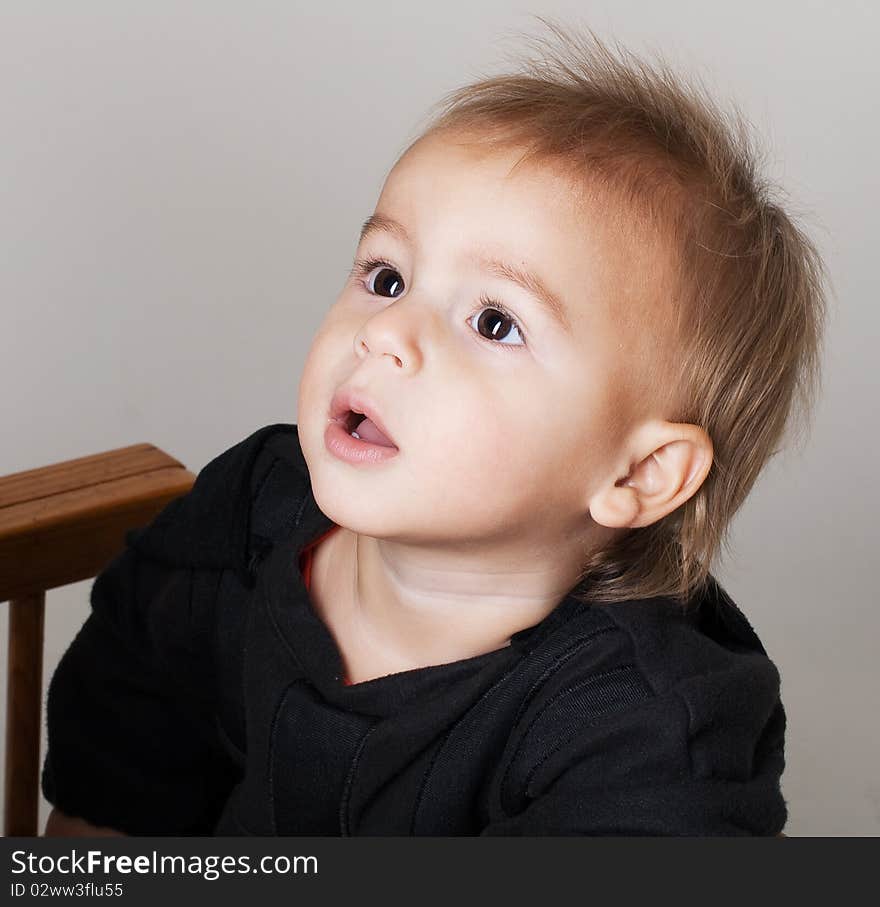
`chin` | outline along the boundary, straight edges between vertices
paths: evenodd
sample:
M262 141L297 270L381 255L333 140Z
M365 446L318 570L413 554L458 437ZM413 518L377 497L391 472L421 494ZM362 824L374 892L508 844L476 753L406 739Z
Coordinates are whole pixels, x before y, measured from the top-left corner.
M359 534L380 536L388 527L388 520L376 515L374 505L372 515L369 501L363 500L359 505L353 504L350 492L340 487L340 482L319 468L318 474L311 473L312 492L316 503L321 512L336 524Z

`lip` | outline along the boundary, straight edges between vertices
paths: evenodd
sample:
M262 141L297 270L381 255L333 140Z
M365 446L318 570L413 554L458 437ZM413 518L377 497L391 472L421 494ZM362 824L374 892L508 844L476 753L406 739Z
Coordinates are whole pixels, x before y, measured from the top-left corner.
M364 415L371 420L382 433L395 446L385 450L399 450L397 443L378 414L376 405L357 389L342 388L332 397L329 413L330 423L344 423L349 412L353 410ZM381 447L381 445L370 445L374 447Z
M398 456L400 452L397 447L388 447L352 437L346 430L344 419L328 421L324 435L324 443L327 450L338 459L356 466L368 466L386 462Z

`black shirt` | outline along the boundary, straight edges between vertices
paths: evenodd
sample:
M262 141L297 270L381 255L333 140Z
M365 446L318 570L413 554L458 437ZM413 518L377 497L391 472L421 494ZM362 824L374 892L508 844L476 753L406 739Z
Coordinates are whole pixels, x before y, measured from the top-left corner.
M191 492L173 501L147 527L127 533L125 550L96 577L91 594L92 612L58 665L48 692L48 750L42 776L43 795L63 812L134 835L775 835L786 823L786 807L781 792L785 720L778 673L748 622L714 578L687 610L662 597L611 605L583 604L569 595L541 622L514 635L508 647L463 660L396 673L348 686L343 681L340 653L330 632L313 609L298 564L300 551L335 524L317 508L294 424L267 425L214 459L201 471Z

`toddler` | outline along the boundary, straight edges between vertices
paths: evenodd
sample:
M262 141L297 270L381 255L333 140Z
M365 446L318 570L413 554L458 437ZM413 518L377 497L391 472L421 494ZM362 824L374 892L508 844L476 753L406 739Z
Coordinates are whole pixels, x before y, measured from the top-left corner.
M189 493L169 504L149 526L127 533L125 550L95 578L91 613L56 669L49 690L44 795L54 805L47 834L234 835L777 835L788 815L781 791L785 721L778 673L751 626L708 569L736 512L791 423L797 404L809 412L818 384L824 301L822 263L813 245L768 194L740 118L722 113L702 91L624 51L612 52L592 34L576 41L554 26L562 48L518 72L480 80L448 95L439 114L394 164L362 232L351 273L311 344L299 386L297 424L266 425L208 463Z

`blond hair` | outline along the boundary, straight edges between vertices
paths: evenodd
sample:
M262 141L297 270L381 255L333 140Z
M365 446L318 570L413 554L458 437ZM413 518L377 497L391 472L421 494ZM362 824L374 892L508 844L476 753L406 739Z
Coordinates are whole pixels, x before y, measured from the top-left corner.
M730 522L799 414L806 428L820 391L821 347L826 314L825 269L816 248L772 197L773 187L757 173L757 154L741 114L721 112L703 88L674 75L664 62L655 67L618 46L614 54L589 28L579 37L538 16L558 36L561 48L548 47L543 60L526 59L524 71L488 77L451 91L435 105L439 110L419 137L438 133L469 136L484 149L524 148L523 160L550 166L625 201L636 222L656 231L674 252L673 356L663 355L661 342L650 379L663 389L671 420L699 425L709 434L715 452L712 467L699 489L682 505L651 525L627 530L611 544L588 555L573 594L589 602L615 602L666 595L684 604L702 591L714 559L728 539Z

